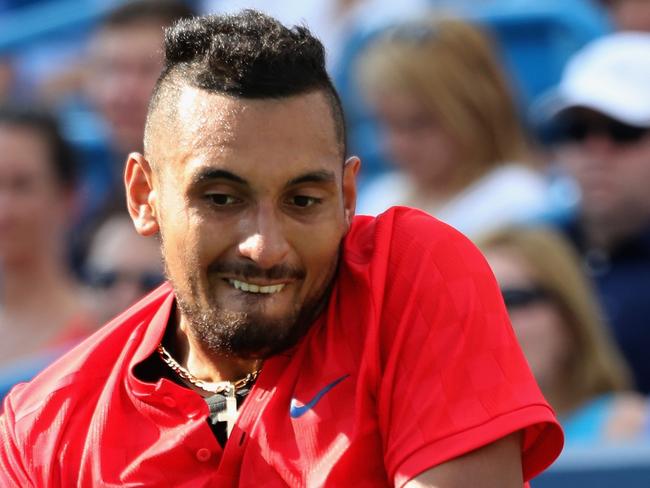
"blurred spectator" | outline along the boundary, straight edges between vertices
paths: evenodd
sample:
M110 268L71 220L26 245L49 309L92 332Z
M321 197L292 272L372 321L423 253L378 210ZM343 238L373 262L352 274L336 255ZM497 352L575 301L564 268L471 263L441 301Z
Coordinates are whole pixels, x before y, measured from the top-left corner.
M90 41L88 75L84 86L92 106L97 110L107 124L113 155L112 181L106 193L107 198L123 200L122 168L126 155L131 151L141 151L143 134L149 97L162 68L162 50L163 28L184 17L192 16L194 12L181 0L135 0L118 6L102 22Z
M650 392L650 362L647 358L650 347L650 302L648 295L650 283L650 33L617 33L591 43L572 58L556 91L540 105L552 118L556 135L556 157L575 178L582 194L578 209L560 225L579 250L590 275L595 279L608 322L613 327L613 333L634 373L637 385L644 394Z
M90 329L91 323L81 287L75 282L66 264L66 234L74 205L75 168L69 149L61 137L54 119L46 114L19 108L1 107L0 112L0 329L2 333L0 344L0 363L5 363L46 348L59 346L85 336Z
M360 213L376 214L393 205L402 204L423 209L471 236L495 227L527 218L545 211L548 203L546 180L526 164L531 158L528 141L517 115L510 91L489 40L478 28L460 20L439 19L399 26L390 30L362 56L360 63L361 84L384 128L387 153L401 171L382 176L367 186L360 196L358 207Z
M590 285L580 266L579 258L568 243L559 234L547 229L522 228L497 231L479 240L479 244L494 272L501 287L514 329L533 372L546 398L556 411L565 431L567 446L597 442L632 440L641 435L646 419L646 403L642 396L631 391L630 375L622 357L609 335Z
M107 125L109 148L96 148L87 156L82 188L83 204L73 243L73 262L77 270L81 267L89 244L88 240L98 218L112 208L125 208L123 169L126 156L130 151L142 151L142 140L149 97L162 68L162 52L163 28L182 18L192 16L193 12L182 0L136 0L122 3L109 13L91 37L88 55L88 65L84 83L87 98Z
M120 159L133 150L142 150L142 139L149 97L162 68L162 51L163 29L181 18L193 16L194 12L181 0L136 0L120 5L104 19L90 41L89 58L89 72L86 87L89 98L108 124L114 147Z
M209 13L234 13L246 8L252 8L271 15L287 25L292 25L305 23L326 47L328 72L335 72L350 36L362 31L369 31L399 20L412 19L430 9L432 0L402 0L398 2L391 0L288 0L273 2L265 0L203 0L203 10Z
M0 56L0 103L5 103L9 101L13 93L15 82L15 72L12 59L8 56Z
M144 238L135 231L132 221L125 210L120 213L110 214L98 228L92 240L86 265L85 273L89 283L96 289L96 307L99 322L104 323L126 309L164 280L162 260L158 243L155 239Z
M650 2L647 0L600 0L600 2L605 8L608 13L615 28L621 31L650 31Z

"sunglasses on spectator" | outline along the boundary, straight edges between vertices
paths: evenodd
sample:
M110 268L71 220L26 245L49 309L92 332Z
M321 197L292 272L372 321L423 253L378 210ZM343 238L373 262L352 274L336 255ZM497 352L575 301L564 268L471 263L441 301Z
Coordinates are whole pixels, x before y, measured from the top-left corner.
M526 307L536 303L547 301L550 297L548 292L540 287L532 286L530 287L510 287L502 288L501 291L505 304L508 309L517 309Z
M650 128L630 125L608 117L580 117L576 116L570 117L569 116L560 120L557 128L559 141L579 143L584 142L588 137L598 135L608 138L610 141L620 145L633 144L638 142L650 132Z
M91 271L87 273L87 280L90 286L99 289L107 290L113 287L119 283L127 282L136 284L142 291L148 291L154 288L163 282L165 278L163 274L154 272L140 272L142 273L114 270L106 271Z

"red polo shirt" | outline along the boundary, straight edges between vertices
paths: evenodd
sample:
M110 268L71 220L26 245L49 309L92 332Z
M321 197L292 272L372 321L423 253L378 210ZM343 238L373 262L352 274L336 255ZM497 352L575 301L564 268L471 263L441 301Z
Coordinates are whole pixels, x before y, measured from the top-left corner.
M163 285L28 383L16 387L6 400L0 427L0 485L4 487L230 487L401 486L422 471L521 429L525 431L522 461L526 480L548 466L561 451L562 434L551 410L539 392L514 337L495 280L481 255L465 238L451 228L419 212L398 207L375 219L358 217L344 243L341 266L328 308L294 350L268 359L241 410L240 418L223 450L206 422L208 407L200 395L163 378L155 384L141 381L134 376L133 367L155 352L168 321L174 298L169 285Z

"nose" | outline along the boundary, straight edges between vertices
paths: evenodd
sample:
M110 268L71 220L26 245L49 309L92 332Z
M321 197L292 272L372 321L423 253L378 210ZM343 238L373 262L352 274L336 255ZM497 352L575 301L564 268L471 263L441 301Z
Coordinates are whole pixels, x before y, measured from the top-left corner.
M275 214L273 210L269 208L259 208L256 215L252 220L254 224L250 230L245 235L238 247L240 255L251 260L262 268L267 269L282 263L288 255L290 247L286 237L282 223Z
M615 147L613 141L604 134L594 133L587 136L582 143L584 149L592 154L599 155L608 155L612 152Z
M384 149L395 159L400 160L410 153L413 146L413 139L408 132L400 128L390 127L385 130L384 139Z

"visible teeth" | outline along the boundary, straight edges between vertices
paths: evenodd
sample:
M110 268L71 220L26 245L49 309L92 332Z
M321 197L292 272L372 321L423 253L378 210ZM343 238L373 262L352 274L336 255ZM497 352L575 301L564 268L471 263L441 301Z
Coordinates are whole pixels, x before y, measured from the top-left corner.
M282 290L285 285L284 284L261 286L232 279L228 279L229 283L235 287L236 289L252 293L258 293L269 294L276 293Z

